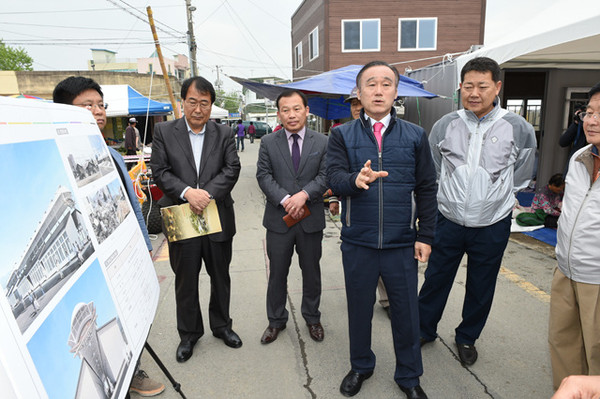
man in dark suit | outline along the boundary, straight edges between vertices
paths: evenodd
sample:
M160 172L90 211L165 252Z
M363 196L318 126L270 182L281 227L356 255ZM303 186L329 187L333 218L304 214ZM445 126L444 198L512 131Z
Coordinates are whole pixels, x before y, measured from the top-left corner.
M270 268L267 293L267 313L269 324L261 339L262 344L272 343L286 326L288 312L285 307L287 292L287 277L293 253L295 247L299 260L303 281L303 293L301 311L307 324L311 338L316 341L323 341L324 331L320 321L321 276L319 263L322 251L321 244L325 223L322 196L326 190L325 177L325 159L327 144L327 137L305 127L309 109L306 96L301 92L294 90L286 90L279 95L276 102L279 116L284 128L261 139L256 175L259 185L266 197L266 203L263 224L267 231L266 242ZM298 222L290 227L282 218L287 215Z
M221 339L231 348L239 348L243 342L232 329L232 321L229 314L230 296L230 285L229 266L232 256L232 240L235 233L234 203L231 192L238 179L241 167L236 151L231 128L209 121L212 103L216 100L213 85L201 76L186 80L182 85L181 94L183 101L184 118L157 124L154 131L151 164L154 178L158 186L165 194L158 203L164 207L188 202L193 212L200 214L214 197L217 205L222 228L222 232L176 242L169 243L169 253L171 266L176 276L175 284L177 315L177 326L181 341L176 352L177 362L186 362L192 355L194 345L204 332L202 317L199 304L198 279L203 260L211 280L211 292L209 308L209 322L213 335Z

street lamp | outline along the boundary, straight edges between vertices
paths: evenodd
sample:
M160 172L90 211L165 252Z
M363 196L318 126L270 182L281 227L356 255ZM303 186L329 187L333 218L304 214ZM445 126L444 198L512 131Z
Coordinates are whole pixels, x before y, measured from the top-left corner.
M197 48L193 30L192 12L196 11L196 7L191 5L191 0L186 0L186 4L187 20L188 28L187 35L189 50L189 54L191 65L191 76L193 77L197 76L196 48Z

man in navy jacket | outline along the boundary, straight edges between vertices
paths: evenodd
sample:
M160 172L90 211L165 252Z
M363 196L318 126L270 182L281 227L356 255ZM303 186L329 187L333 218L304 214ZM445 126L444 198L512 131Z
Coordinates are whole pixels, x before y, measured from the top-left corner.
M342 253L346 287L349 327L351 369L342 382L339 390L346 396L352 396L359 392L363 381L372 375L375 364L375 355L371 349L371 322L378 278L382 278L389 295L392 329L396 359L395 381L408 398L427 398L418 381L423 372L419 340L419 328L417 290L417 261L427 262L431 249L437 209L435 171L425 131L416 125L397 119L393 104L396 98L399 75L396 69L384 62L374 61L364 66L357 76L358 97L365 108L358 119L331 130L327 154L327 174L329 187L342 196Z

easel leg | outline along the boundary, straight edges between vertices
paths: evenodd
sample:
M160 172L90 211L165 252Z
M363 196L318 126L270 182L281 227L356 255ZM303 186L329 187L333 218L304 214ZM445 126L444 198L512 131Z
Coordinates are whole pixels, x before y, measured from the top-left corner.
M157 355L153 350L147 341L146 341L144 346L150 355L171 383L176 392L178 392L183 399L187 399L183 392L181 390L181 384L176 381L175 380L166 367Z

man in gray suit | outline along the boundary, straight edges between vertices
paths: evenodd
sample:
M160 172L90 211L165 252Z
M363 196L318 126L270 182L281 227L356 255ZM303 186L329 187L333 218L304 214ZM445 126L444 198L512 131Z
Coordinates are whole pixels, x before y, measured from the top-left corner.
M266 203L263 224L267 231L266 242L270 268L267 293L267 313L269 324L261 339L261 343L266 344L273 342L281 330L285 329L288 318L288 312L285 307L287 294L287 278L294 248L297 252L303 280L303 293L301 311L312 339L319 342L324 339L324 331L320 321L321 276L319 263L322 251L321 244L325 223L322 196L326 190L325 175L325 159L327 144L326 136L306 128L305 124L309 110L306 97L302 92L295 90L284 90L277 99L278 116L284 128L261 139L257 169L257 180L266 197ZM292 223L286 223L283 218L286 214L297 223L287 227Z
M213 85L202 77L195 77L184 81L181 91L185 118L157 124L154 132L151 164L154 178L158 186L165 194L158 203L163 207L181 204L188 202L193 212L200 214L214 197L217 205L222 228L222 232L175 242L169 244L169 254L171 266L176 276L175 284L176 296L177 326L181 341L177 349L176 356L178 362L186 362L192 355L194 345L204 332L202 317L199 304L198 279L203 260L211 280L211 292L209 308L209 323L214 336L223 340L227 346L234 348L242 347L242 341L232 329L232 321L229 315L230 295L229 265L232 257L232 240L235 233L234 203L231 192L238 179L241 167L235 147L232 128L209 121L212 103L216 100Z

